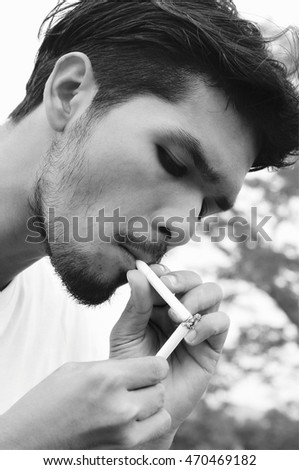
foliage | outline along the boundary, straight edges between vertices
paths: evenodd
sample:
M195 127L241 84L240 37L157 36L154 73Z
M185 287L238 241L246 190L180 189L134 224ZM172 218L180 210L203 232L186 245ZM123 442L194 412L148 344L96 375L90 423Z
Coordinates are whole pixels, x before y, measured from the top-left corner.
M277 410L271 410L265 414L261 421L247 419L241 422L228 414L224 408L215 410L202 403L197 410L192 419L184 423L180 429L173 444L172 449L207 449L230 450L242 449L247 450L260 450L279 449L283 450L298 449L298 422L282 413Z

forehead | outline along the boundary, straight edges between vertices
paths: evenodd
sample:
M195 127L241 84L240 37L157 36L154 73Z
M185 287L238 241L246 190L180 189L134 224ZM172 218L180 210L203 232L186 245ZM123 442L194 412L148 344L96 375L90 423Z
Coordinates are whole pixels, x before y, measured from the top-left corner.
M257 136L247 121L230 105L224 92L216 88L209 87L198 79L192 86L190 84L184 99L176 103L165 101L153 95L146 95L133 98L110 111L104 120L102 130L107 136L113 127L113 134L119 136L118 142L126 142L127 146L134 146L141 143L154 142L159 138L161 143L161 135L169 133L175 134L179 129L184 131L195 138L199 143L210 166L220 174L223 189L229 188L231 200L235 198L241 187L245 176L256 157L257 151Z

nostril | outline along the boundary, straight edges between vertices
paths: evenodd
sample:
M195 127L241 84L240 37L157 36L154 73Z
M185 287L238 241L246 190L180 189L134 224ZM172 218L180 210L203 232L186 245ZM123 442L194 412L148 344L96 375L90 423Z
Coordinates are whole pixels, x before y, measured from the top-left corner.
M171 239L172 235L170 230L166 227L159 227L159 230L162 234L165 239L166 240L167 240Z

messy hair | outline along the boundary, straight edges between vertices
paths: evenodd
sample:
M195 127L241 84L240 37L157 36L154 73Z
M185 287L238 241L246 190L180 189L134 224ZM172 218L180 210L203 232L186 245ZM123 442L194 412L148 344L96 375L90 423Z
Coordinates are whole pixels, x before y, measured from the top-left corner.
M285 66L273 58L259 28L253 23L241 18L231 0L157 0L139 1L82 0L71 4L61 0L43 21L42 28L47 27L43 41L37 55L34 69L26 87L26 97L10 115L14 122L18 122L36 108L42 101L45 84L54 67L55 63L62 55L74 51L85 53L91 61L98 90L90 109L104 111L125 102L136 95L153 94L171 102L177 102L185 95L195 77L199 77L207 84L223 90L227 96L229 103L249 121L261 139L261 149L251 169L256 170L268 167L278 168L292 164L298 152L298 95L295 87L289 79Z

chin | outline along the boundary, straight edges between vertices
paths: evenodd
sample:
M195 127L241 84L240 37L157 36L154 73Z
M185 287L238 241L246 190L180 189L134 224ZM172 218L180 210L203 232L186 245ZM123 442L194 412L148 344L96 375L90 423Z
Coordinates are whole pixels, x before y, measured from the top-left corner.
M115 293L116 289L127 282L125 275L123 279L118 279L108 283L100 282L89 281L88 279L78 276L74 279L69 276L61 277L62 281L70 294L77 302L83 305L92 306L97 306L110 299L113 294Z
M110 299L116 289L127 282L126 275L128 267L121 264L118 259L112 259L111 256L104 256L87 253L83 253L69 248L56 245L55 247L52 246L49 254L51 262L56 272L62 281L68 292L79 304L90 306L96 306Z
M51 262L54 267L56 272L59 276L70 295L78 302L83 305L92 306L98 305L110 299L118 287L119 287L127 282L126 273L121 273L117 276L107 278L107 275L103 274L97 274L97 276L91 276L84 270L74 269L70 266L65 267L57 264L52 258Z

